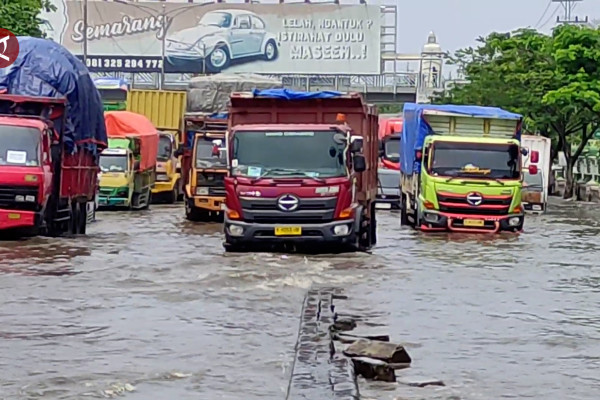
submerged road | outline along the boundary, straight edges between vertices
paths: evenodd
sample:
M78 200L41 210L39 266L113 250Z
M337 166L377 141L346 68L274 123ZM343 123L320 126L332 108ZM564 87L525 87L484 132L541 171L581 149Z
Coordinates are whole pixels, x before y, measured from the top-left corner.
M153 206L149 212L100 212L87 237L56 239L41 238L0 244L0 399L71 399L120 397L139 400L160 399L283 399L290 377L302 300L313 282L342 287L349 296L341 311L365 316L370 332L390 334L393 341L404 342L414 362L411 369L397 371L398 381L442 380L447 386L418 388L401 384L359 382L363 399L459 399L540 398L597 400L600 385L600 206L555 202L547 215L527 219L525 234L492 237L421 234L399 226L397 213L379 212L379 244L372 254L310 256L271 254L223 254L219 225L186 223L181 206Z

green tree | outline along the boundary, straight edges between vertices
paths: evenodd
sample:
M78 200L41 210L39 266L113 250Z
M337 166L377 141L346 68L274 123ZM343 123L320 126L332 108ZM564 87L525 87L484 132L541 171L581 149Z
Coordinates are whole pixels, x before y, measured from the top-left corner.
M600 124L600 30L584 27L566 25L556 28L550 36L526 28L508 34L494 33L485 38L479 38L480 46L457 51L452 59L469 83L457 87L435 99L437 103L472 104L501 107L524 115L526 130L536 132L553 139L553 158L562 150L567 161L565 198L573 195L573 167L587 143ZM571 150L573 143L577 143L575 151Z
M39 15L42 10L51 11L56 10L49 0L0 0L0 21L2 21L2 28L9 30L18 36L27 36L42 37L43 35L40 29L40 22Z

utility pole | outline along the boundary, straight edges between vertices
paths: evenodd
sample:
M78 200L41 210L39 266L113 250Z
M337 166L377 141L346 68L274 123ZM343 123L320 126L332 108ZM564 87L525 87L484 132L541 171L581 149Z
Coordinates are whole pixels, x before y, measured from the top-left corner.
M556 22L564 24L588 24L588 15L584 19L580 19L576 16L573 17L573 13L575 6L576 8L577 3L580 3L584 0L550 0L554 3L560 3L564 11L564 14L562 20L560 16L557 16Z
M83 62L87 67L88 45L87 33L88 29L88 0L84 0L83 5L83 20L84 32L83 53Z

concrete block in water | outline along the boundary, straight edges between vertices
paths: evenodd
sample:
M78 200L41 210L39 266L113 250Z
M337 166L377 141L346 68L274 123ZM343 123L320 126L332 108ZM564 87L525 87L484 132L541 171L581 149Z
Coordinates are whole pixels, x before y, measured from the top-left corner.
M387 363L396 364L411 364L411 358L402 345L386 342L361 339L355 342L346 348L344 354L349 357L367 357L383 361Z
M376 341L389 342L390 340L389 335L378 335L356 334L352 334L337 332L332 333L333 340L339 341L343 343L350 344L354 342L359 339L363 339Z
M367 357L358 357L356 358L352 358L355 373L360 375L367 379L378 381L391 382L395 382L396 378L394 370L389 364L383 361Z

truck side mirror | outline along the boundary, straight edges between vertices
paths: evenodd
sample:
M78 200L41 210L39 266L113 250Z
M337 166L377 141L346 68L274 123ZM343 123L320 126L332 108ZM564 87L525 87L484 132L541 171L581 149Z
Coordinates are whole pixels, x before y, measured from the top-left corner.
M350 151L353 153L357 153L361 151L363 147L363 140L362 136L357 135L353 135L350 139L351 140L350 147Z
M353 165L354 171L359 172L364 172L366 169L366 160L363 154L355 154L353 157Z
M379 157L383 157L385 154L385 150L384 143L383 141L379 141Z

